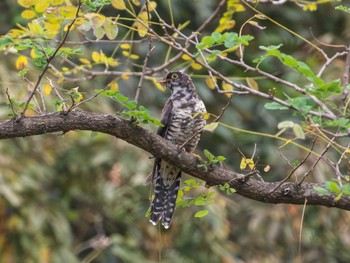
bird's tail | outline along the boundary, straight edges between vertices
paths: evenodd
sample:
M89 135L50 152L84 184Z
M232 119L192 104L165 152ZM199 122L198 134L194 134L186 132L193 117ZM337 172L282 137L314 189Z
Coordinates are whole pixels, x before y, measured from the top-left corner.
M154 198L152 201L151 205L150 222L155 225L161 220L162 224L167 230L170 226L176 205L176 201L181 180L181 171L178 172L174 181L170 185L164 184L163 176L160 176L160 172L157 168L157 173L154 191Z

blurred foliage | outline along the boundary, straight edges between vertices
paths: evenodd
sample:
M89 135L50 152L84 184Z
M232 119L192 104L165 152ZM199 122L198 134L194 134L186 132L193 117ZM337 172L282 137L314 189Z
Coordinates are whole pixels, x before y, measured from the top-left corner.
M85 262L298 262L300 253L303 262L350 262L349 213L322 207L306 207L302 223L303 207L292 205L271 205L259 203L233 194L234 190L222 184L213 198L213 189L206 189L201 183L195 186L184 183L182 202L177 209L173 225L167 232L150 225L145 215L149 205L149 189L142 184L151 169L152 160L148 154L123 142L102 134L87 132L69 132L65 134L56 134L0 141L0 262L10 263ZM133 98L139 79L131 73L139 70L147 51L147 41L143 41L146 31L144 25L134 19L117 20L126 16L125 3L141 12L134 14L147 24L148 18L142 7L143 1L121 1L85 0L79 22L80 34L74 31L69 35L68 44L53 63L56 69L49 72L40 87L45 98L47 111L63 110L94 95L96 89L120 91L127 98ZM9 49L1 53L0 74L0 118L4 119L21 111L35 80L47 63L47 56L51 55L77 10L69 1L8 0L0 4L2 13L0 19L2 34L13 28L9 35L14 39L20 34L27 34L29 38L19 38L16 43L21 55ZM312 70L318 69L322 62L320 54L301 39L289 33L281 27L266 20L245 24L256 14L238 1L231 1L218 18L208 25L202 35L198 48L217 48L234 56L239 56L238 45L249 43L245 48L245 59L250 61L259 58L265 61L258 66L294 83L320 82ZM230 130L220 125L211 133L204 133L198 151L206 150L207 163L219 163L226 157L224 164L239 171L244 159L245 165L270 166L270 171L262 174L266 181L281 180L286 174L287 162L279 155L286 155L289 160L301 160L306 153L290 144L280 149L281 143L272 138ZM260 4L256 6L263 13L309 40L335 44L348 45L350 16L333 1L294 1L282 5ZM290 116L286 111L271 111L263 99L235 95L221 122L250 131L274 134L278 125L288 136L306 136L298 127L301 116ZM218 1L178 1L154 1L151 7L170 21L184 25L184 32L194 32L212 13ZM210 113L218 115L229 97L215 93L215 86L203 68L190 57L183 56L182 61L168 69L189 68L193 73L193 79ZM144 80L139 103L148 107L141 110L142 118L154 123L152 116L160 116L160 111L168 95L156 82L153 76ZM345 59L339 58L322 74L323 84L333 84L313 91L315 95L328 96L329 89L340 87L333 81L342 77ZM125 106L99 95L92 102L80 105L82 109L109 113L122 112ZM269 79L251 79L248 84L267 93L271 90L278 96L295 94ZM252 76L243 69L222 64L213 57L212 66L240 81ZM167 59L172 50L162 43L152 43L157 46L150 58L148 67L157 66ZM321 162L312 174L312 181L329 181L332 170ZM100 72L104 70L125 72L118 76L102 75L91 80L83 75L85 69ZM135 36L136 44L114 42L109 40L120 40L130 34ZM301 60L309 65L306 71L291 70ZM41 105L40 98L28 108L27 115L36 114L34 105ZM9 107L6 89L14 101L15 112ZM217 81L224 91L233 88L223 82ZM48 8L50 4L62 9L54 13ZM326 53L333 53L332 46L322 46ZM315 150L324 148L324 142L317 142ZM12 39L2 37L0 47ZM236 34L242 27L245 37L241 38ZM303 144L310 149L312 142L306 139ZM191 206L198 201L210 206ZM289 67L282 67L273 56ZM294 106L299 107L300 101L293 100ZM306 170L300 169L297 176L304 174ZM48 25L43 17L53 20ZM64 60L72 57L72 65ZM81 44L85 39L96 40ZM51 44L40 40L51 39ZM203 217L201 211L210 211ZM80 80L78 90L75 79ZM287 117L290 122L281 124ZM300 80L300 73L307 79ZM129 31L132 26L138 30ZM308 166L316 159L310 159Z

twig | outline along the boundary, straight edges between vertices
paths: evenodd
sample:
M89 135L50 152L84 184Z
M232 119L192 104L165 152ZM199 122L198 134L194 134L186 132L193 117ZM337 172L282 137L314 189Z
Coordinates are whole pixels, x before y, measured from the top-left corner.
M77 8L77 10L75 16L70 24L68 25L67 30L62 40L51 56L46 59L46 63L47 63L40 75L39 75L36 83L33 89L25 103L25 104L21 113L21 116L24 116L25 112L26 111L31 100L35 94L40 84L43 77L47 71L50 67L50 64L53 59L54 59L58 52L64 44L72 27L76 20L78 16L81 6L81 2L79 1Z
M18 115L16 114L13 106L12 100L8 91L8 88L6 88L6 92L7 98L9 102L10 107L14 118Z
M152 51L154 48L152 45L152 38L150 34L148 34L148 47L146 56L143 63L142 71L141 75L136 91L135 97L134 99L136 102L137 104L140 94L142 85L146 71L146 67L149 59L150 59L150 55ZM146 0L146 3L145 3L148 19L148 21L150 21L150 15L148 5L149 2ZM150 32L149 30L151 25L149 22L148 26L148 32Z
M196 31L196 32L200 32L204 30L215 18L221 10L226 2L228 0L221 0L218 4L216 8L213 12L210 17L206 19L203 23Z
M295 172L300 167L304 164L309 157L313 151L317 138L316 136L312 143L310 150L304 158L298 165L294 167L288 175L288 176L283 179L277 186L270 191L270 195L271 194L277 190L283 184L288 180L290 179L290 178ZM319 158L321 158L320 156Z
M335 139L334 136L329 143L327 145L320 155L313 164L310 168L304 175L303 177L298 184L299 187L305 179L314 169L318 163L323 157L327 152L330 147Z
M348 95L348 86L349 82L350 64L350 45L347 49L347 54L345 66L344 72L342 80L343 88L343 100L345 101L347 99Z

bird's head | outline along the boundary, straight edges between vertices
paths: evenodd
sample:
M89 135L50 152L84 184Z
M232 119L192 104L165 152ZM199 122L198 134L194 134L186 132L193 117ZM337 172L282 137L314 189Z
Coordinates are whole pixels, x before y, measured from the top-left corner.
M165 78L158 81L160 83L164 83L165 87L171 90L172 92L178 89L180 89L191 86L192 87L190 79L188 75L184 73L179 71L174 71L176 72L169 72L165 77Z

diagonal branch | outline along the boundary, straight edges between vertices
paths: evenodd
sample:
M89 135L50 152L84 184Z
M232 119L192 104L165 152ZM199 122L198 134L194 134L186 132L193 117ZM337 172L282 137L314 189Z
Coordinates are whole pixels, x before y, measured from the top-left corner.
M306 199L308 205L320 205L330 207L335 207L350 211L350 197L343 195L339 201L335 201L336 196L331 194L321 195L314 190L314 186L322 186L322 184L316 183L303 183L300 185L290 182L286 182L272 193L271 192L278 184L278 182L266 182L258 181L235 172L221 167L213 167L213 169L206 169L198 166L199 160L193 155L181 150L170 142L162 138L148 130L138 126L135 127L130 121L117 118L110 115L98 113L79 111L75 111L64 114L62 113L54 113L32 117L23 117L15 121L11 120L0 122L0 139L4 139L58 132L66 132L76 130L88 130L110 134L150 153L156 157L161 158L178 167L185 172L195 177L206 181L209 186L227 183L232 187L236 189L237 193L247 198L267 203L283 203L304 205Z

